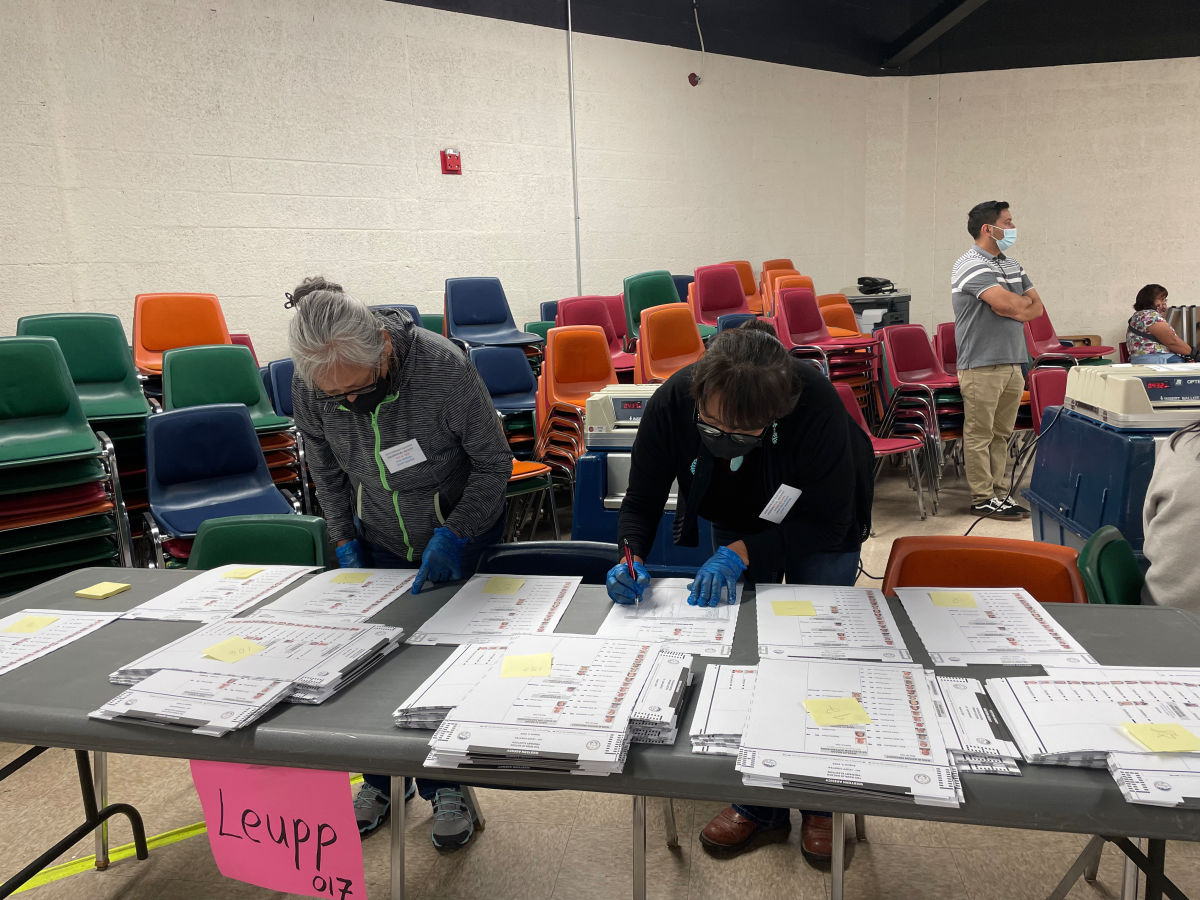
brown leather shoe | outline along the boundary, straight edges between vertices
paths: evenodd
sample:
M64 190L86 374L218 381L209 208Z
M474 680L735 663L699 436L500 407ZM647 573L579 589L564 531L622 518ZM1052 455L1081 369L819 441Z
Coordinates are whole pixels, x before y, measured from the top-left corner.
M831 816L825 815L802 814L801 831L801 852L805 859L815 867L827 869L831 865L833 832ZM854 844L847 835L843 835L846 845L845 861L848 866L853 854Z
M758 834L767 832L786 834L790 829L790 821L771 826L762 826L736 812L730 805L718 813L700 833L699 839L704 846L718 850L731 851L743 849Z

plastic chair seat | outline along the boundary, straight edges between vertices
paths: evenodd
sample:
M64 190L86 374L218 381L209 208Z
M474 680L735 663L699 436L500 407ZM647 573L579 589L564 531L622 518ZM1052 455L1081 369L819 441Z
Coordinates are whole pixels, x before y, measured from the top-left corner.
M267 432L283 430L292 427L292 420L276 413L267 394L257 367L249 350L244 345L210 345L172 349L163 353L163 404L166 411L211 404L240 403L245 405L256 430Z
M497 346L533 344L541 341L537 335L518 330L499 279L492 277L448 278L445 282L445 320L446 336L474 346Z
M135 364L140 371L153 374L161 372L163 351L180 347L216 344L231 344L232 340L218 298L212 294L188 293L150 293L136 295L135 300L133 345Z
M325 567L334 564L324 520L314 516L288 514L260 514L207 519L200 525L187 557L187 569L209 569L232 563L244 563L262 565L297 565Z
M916 437L903 437L881 438L872 436L871 441L875 455L889 455L907 452L914 449L919 449L924 443Z

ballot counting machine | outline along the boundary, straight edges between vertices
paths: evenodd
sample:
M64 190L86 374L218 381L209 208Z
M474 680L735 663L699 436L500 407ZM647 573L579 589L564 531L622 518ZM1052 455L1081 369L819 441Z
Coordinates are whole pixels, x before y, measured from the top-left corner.
M590 395L585 405L584 436L586 451L576 463L572 539L616 543L619 509L629 482L631 452L645 407L658 385L617 384L608 386ZM655 575L691 574L712 555L711 526L705 519L699 519L699 542L697 547L679 547L672 542L678 485L673 485L657 530L654 545L646 561L647 568Z
M1088 366L1076 366L1068 372L1064 407L1117 428L1144 430L1176 430L1200 419L1200 363Z
M1044 413L1029 490L1025 494L1031 505L1034 539L1080 548L1093 531L1104 525L1115 525L1141 558L1143 546L1142 512L1158 446L1176 430L1200 419L1200 364L1077 366L1069 371L1063 408L1051 407Z

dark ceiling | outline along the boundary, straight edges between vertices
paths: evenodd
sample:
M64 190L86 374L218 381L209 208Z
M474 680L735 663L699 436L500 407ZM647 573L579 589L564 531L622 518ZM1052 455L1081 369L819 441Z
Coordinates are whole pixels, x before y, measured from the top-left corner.
M706 48L709 52L860 75L913 75L1190 56L1200 55L1200 0L696 0ZM573 28L580 32L699 50L692 0L572 0ZM400 0L422 6L565 29L566 0Z

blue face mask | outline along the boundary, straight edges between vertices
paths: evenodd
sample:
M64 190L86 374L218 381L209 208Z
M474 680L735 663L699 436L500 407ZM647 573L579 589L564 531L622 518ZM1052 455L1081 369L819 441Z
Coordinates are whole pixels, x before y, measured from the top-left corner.
M999 252L1003 253L1013 246L1017 239L1017 228L1003 229L1003 237L996 241Z

